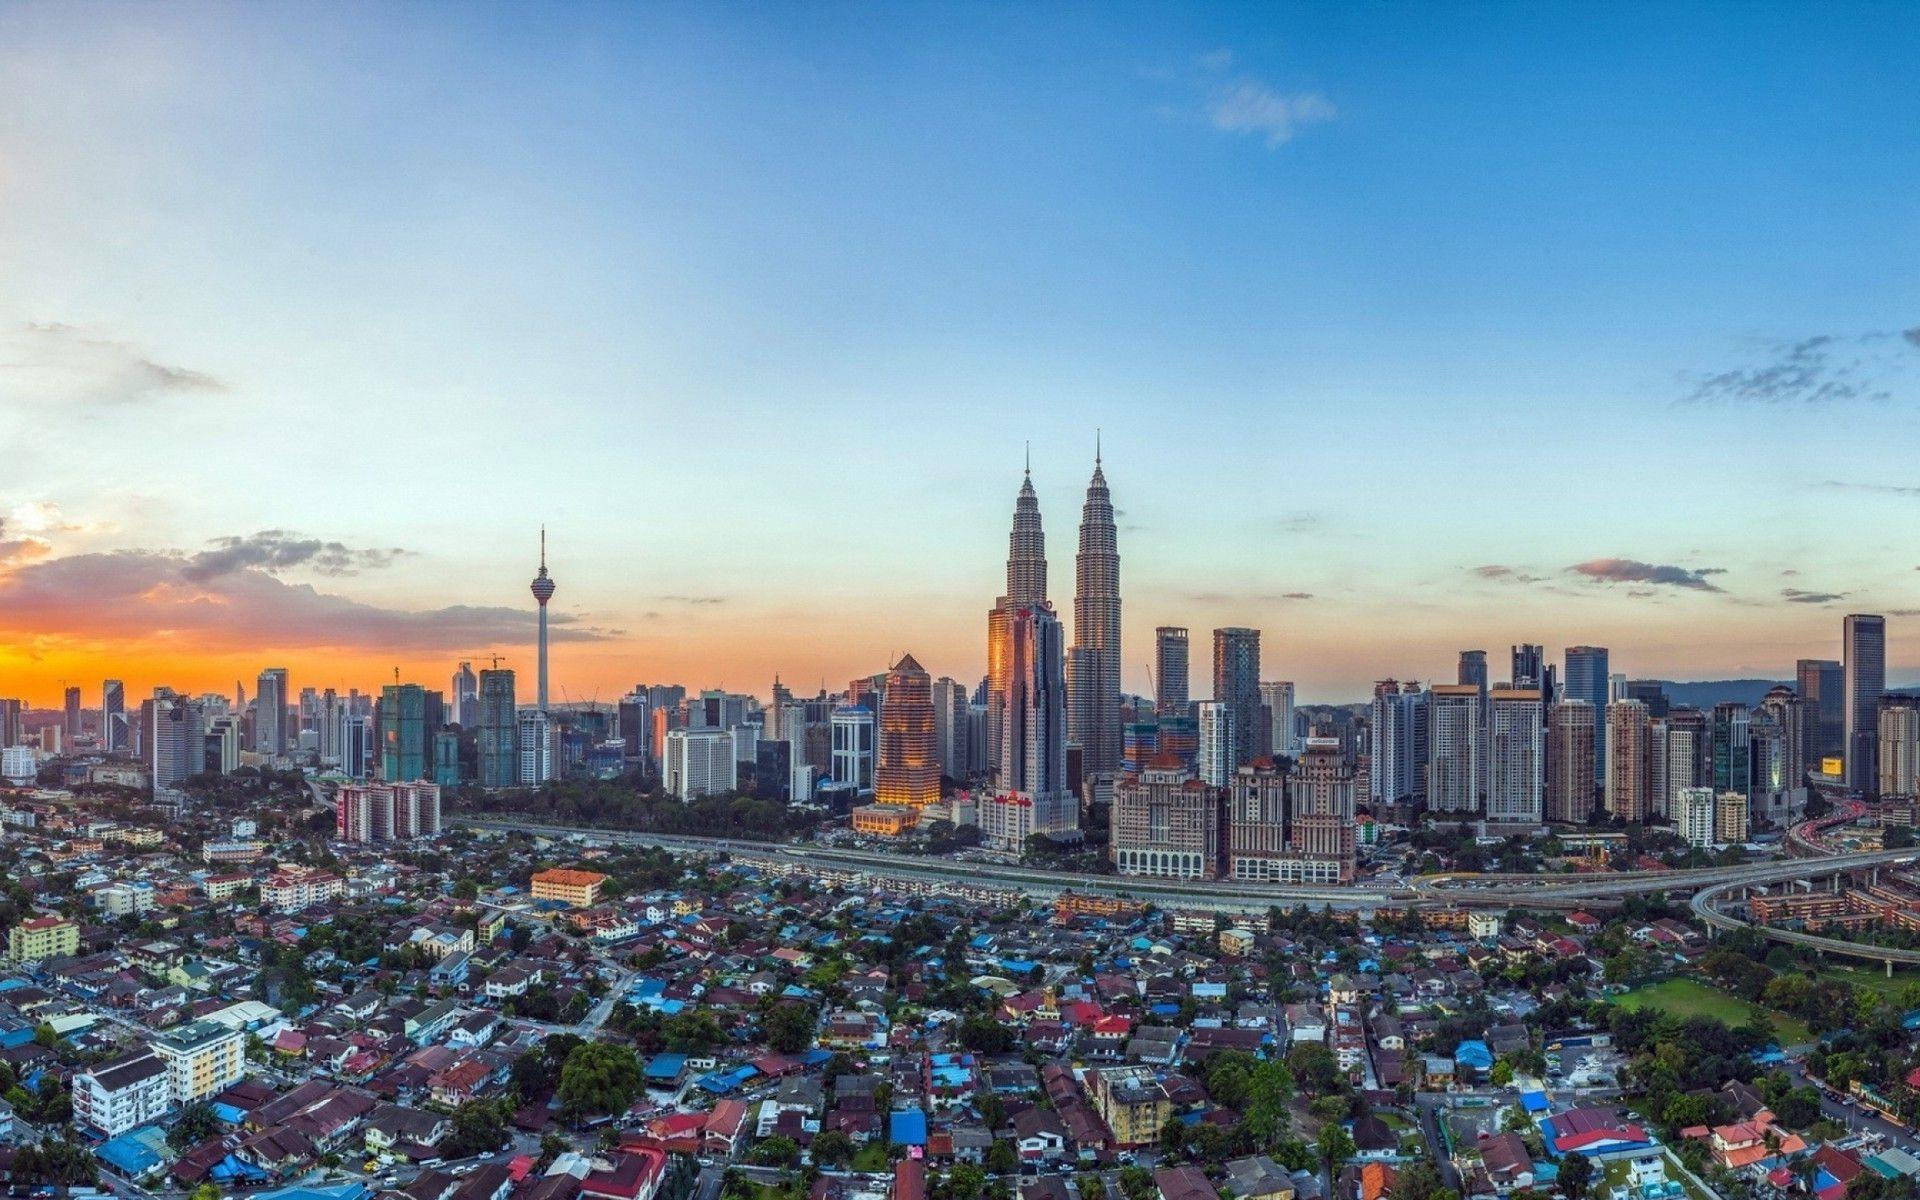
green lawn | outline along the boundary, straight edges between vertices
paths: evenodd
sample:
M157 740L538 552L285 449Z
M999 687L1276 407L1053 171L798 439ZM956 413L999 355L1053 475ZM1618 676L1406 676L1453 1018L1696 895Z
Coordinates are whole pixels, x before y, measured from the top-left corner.
M1826 966L1816 973L1819 978L1844 982L1856 989L1864 989L1879 992L1890 1002L1897 1002L1901 992L1909 985L1920 981L1920 972L1898 967L1890 978L1885 974L1884 967L1874 964L1856 969L1840 966Z
M875 1173L888 1170L889 1160L885 1144L876 1140L868 1143L859 1150L852 1163L852 1169L859 1172Z
M1780 1013L1758 1007L1719 989L1692 979L1677 978L1638 988L1612 998L1612 1002L1632 1010L1654 1008L1682 1017L1701 1015L1718 1018L1730 1026L1740 1026L1757 1009L1770 1017L1782 1044L1796 1044L1812 1040L1812 1035L1804 1023Z

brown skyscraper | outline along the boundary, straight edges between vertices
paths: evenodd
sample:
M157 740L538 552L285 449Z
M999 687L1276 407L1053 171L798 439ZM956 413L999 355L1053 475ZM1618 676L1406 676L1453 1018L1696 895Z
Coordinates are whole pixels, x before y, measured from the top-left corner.
M878 758L874 778L874 802L922 809L940 799L940 774L930 676L910 654L904 656L887 674L878 735Z
M1606 711L1606 761L1608 765L1605 787L1606 808L1609 814L1629 822L1643 821L1651 813L1651 726L1646 706L1637 700L1619 700L1608 705Z
M1563 699L1549 709L1546 778L1546 819L1553 823L1586 824L1593 807L1595 784L1594 774L1596 726L1594 708L1582 699Z

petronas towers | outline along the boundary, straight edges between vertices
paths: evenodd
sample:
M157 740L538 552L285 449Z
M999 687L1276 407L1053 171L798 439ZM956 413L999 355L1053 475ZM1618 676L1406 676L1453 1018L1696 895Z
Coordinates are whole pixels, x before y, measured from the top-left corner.
M1059 619L1047 596L1047 566L1041 517L1029 470L1017 496L1009 545L1006 592L989 613L987 725L989 760L995 772L995 795L981 806L981 825L991 846L1019 854L1032 836L1075 841L1079 835L1079 799L1067 778L1068 739L1081 746L1081 774L1099 788L1117 772L1120 755L1120 608L1116 524L1098 453L1085 503L1076 564L1075 645L1067 652Z
M1082 775L1089 779L1110 781L1119 768L1121 755L1121 724L1119 706L1121 675L1121 606L1115 516L1097 449L1095 467L1086 495L1078 547L1074 609L1074 641L1067 663L1067 685L1070 705L1068 736L1082 747Z

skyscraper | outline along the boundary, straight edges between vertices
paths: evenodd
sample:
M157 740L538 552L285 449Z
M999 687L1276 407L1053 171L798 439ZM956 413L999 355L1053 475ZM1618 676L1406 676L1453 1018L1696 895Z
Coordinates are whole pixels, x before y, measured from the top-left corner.
M273 667L262 671L257 680L254 704L254 750L263 755L276 756L287 752L290 744L286 729L289 698L289 681L287 668Z
M1605 759L1609 764L1609 773L1603 785L1608 814L1628 822L1642 822L1651 812L1650 721L1644 703L1623 699L1609 704L1606 709L1605 740L1607 744Z
M884 702L879 720L878 755L873 788L875 803L913 808L916 812L940 800L940 766L937 750L936 718L930 675L907 653L887 673Z
M1268 681L1260 684L1262 704L1267 715L1270 732L1267 747L1273 754L1294 757L1299 753L1298 739L1295 733L1295 690L1292 681Z
M1478 686L1471 683L1459 684L1435 684L1428 692L1428 808L1435 813L1473 813L1481 808L1479 785L1483 775L1482 719Z
M1217 878L1223 850L1222 802L1219 790L1192 776L1173 755L1159 756L1140 773L1123 776L1115 785L1111 816L1110 858L1119 874L1184 879Z
M1516 644L1510 648L1511 661L1510 680L1514 687L1541 687L1545 684L1543 647L1536 644Z
M1658 771L1659 782L1665 790L1651 797L1654 810L1672 817L1676 813L1681 794L1685 789L1710 786L1712 775L1712 740L1710 723L1706 715L1696 708L1672 709L1662 723L1665 730L1663 752L1665 758Z
M1586 701L1597 716L1605 713L1609 702L1609 652L1605 647L1575 646L1566 649L1563 693L1567 697ZM1604 784L1607 768L1607 753L1604 732L1596 737L1594 773L1596 784Z
M1185 716L1190 700L1190 671L1189 630L1183 627L1161 626L1156 629L1155 673L1156 713L1163 716L1170 715Z
M1586 824L1592 811L1596 785L1593 777L1594 743L1596 739L1595 710L1584 699L1567 698L1555 703L1549 711L1548 730L1546 817L1550 821L1572 824Z
M1110 779L1120 768L1121 605L1115 516L1097 447L1096 463L1085 497L1076 564L1073 645L1068 659L1069 737L1082 747L1082 774L1095 779Z
M1472 684L1478 688L1484 712L1489 684L1489 677L1486 650L1461 650L1458 655L1457 676L1456 682L1460 684Z
M1047 569L1041 516L1029 469L1016 498L1006 571L1006 590L989 613L987 698L988 716L988 758L997 779L1005 752L1001 742L1005 723L1004 707L1010 683L1007 657L1011 646L1013 614L1023 607L1045 606ZM1003 789L1011 786L1002 781Z
M1369 798L1376 803L1409 804L1426 797L1427 755L1427 696L1417 683L1387 679L1376 683L1369 721Z
M479 672L471 720L475 723L478 755L477 778L479 786L493 788L516 786L519 782L519 752L515 673L511 669L493 668Z
M1490 822L1538 824L1543 816L1545 737L1541 697L1538 688L1494 688L1488 696L1487 817Z
M1213 699L1227 704L1231 715L1233 746L1229 772L1261 755L1265 749L1266 723L1262 719L1260 690L1260 631L1252 628L1227 627L1214 629Z
M442 721L443 704L440 692L428 690L417 684L391 684L383 687L377 711L378 719L377 735L381 779L390 782L413 782L431 778L433 737Z
M987 721L996 792L980 809L981 827L989 844L1003 852L1018 853L1035 833L1063 840L1078 835L1079 805L1067 787L1065 648L1060 623L1046 597L1047 568L1040 514L1029 471L1017 496L1007 564L1007 592L989 613Z
M1222 701L1202 701L1197 707L1197 733L1198 737L1197 768L1199 778L1209 786L1217 788L1226 786L1237 768L1233 761L1235 741L1231 706Z
M101 745L109 753L126 752L129 744L124 685L121 680L109 679L102 682L102 712Z
M1717 794L1733 791L1748 795L1752 786L1750 711L1745 704L1729 701L1716 704L1711 712L1710 733L1711 775L1709 784Z
M1845 751L1844 718L1845 673L1841 663L1833 660L1801 659L1796 663L1796 687L1806 710L1807 742L1805 756L1810 769L1819 769L1824 758L1843 758Z
M1905 695L1888 695L1883 697L1878 718L1877 794L1884 797L1912 798L1920 794L1920 697Z
M1885 618L1879 615L1851 614L1844 617L1843 628L1845 766L1847 787L1870 794L1877 783L1877 751L1878 707L1885 688Z
M64 746L71 749L82 733L82 689L76 686L69 686L64 689L63 720Z
M469 661L461 661L451 680L452 715L450 720L464 728L471 728L479 721L478 704L478 690L476 676Z
M548 603L556 591L556 583L549 575L545 559L545 533L542 525L540 537L540 563L537 575L529 587L538 604L537 711L544 713L549 711Z
M941 774L964 782L970 777L972 758L970 741L971 723L971 704L965 687L952 678L944 676L934 681L931 691L934 719L936 756ZM783 727L781 736L787 736Z

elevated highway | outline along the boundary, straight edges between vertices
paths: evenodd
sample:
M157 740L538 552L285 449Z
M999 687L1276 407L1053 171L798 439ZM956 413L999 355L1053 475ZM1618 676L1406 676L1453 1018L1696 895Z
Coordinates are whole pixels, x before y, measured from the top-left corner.
M618 831L452 816L449 823L471 828L577 838L596 843L653 846L680 852L729 855L851 871L876 878L1008 889L1044 899L1068 892L1235 913L1260 912L1271 906L1326 905L1345 910L1414 907L1478 907L1560 909L1618 901L1637 895L1708 891L1721 896L1734 889L1838 875L1876 866L1920 860L1920 849L1881 851L1690 870L1584 875L1476 876L1437 877L1390 885L1289 885L1173 880L1053 871L992 862L911 856L799 843L774 843L629 831Z

